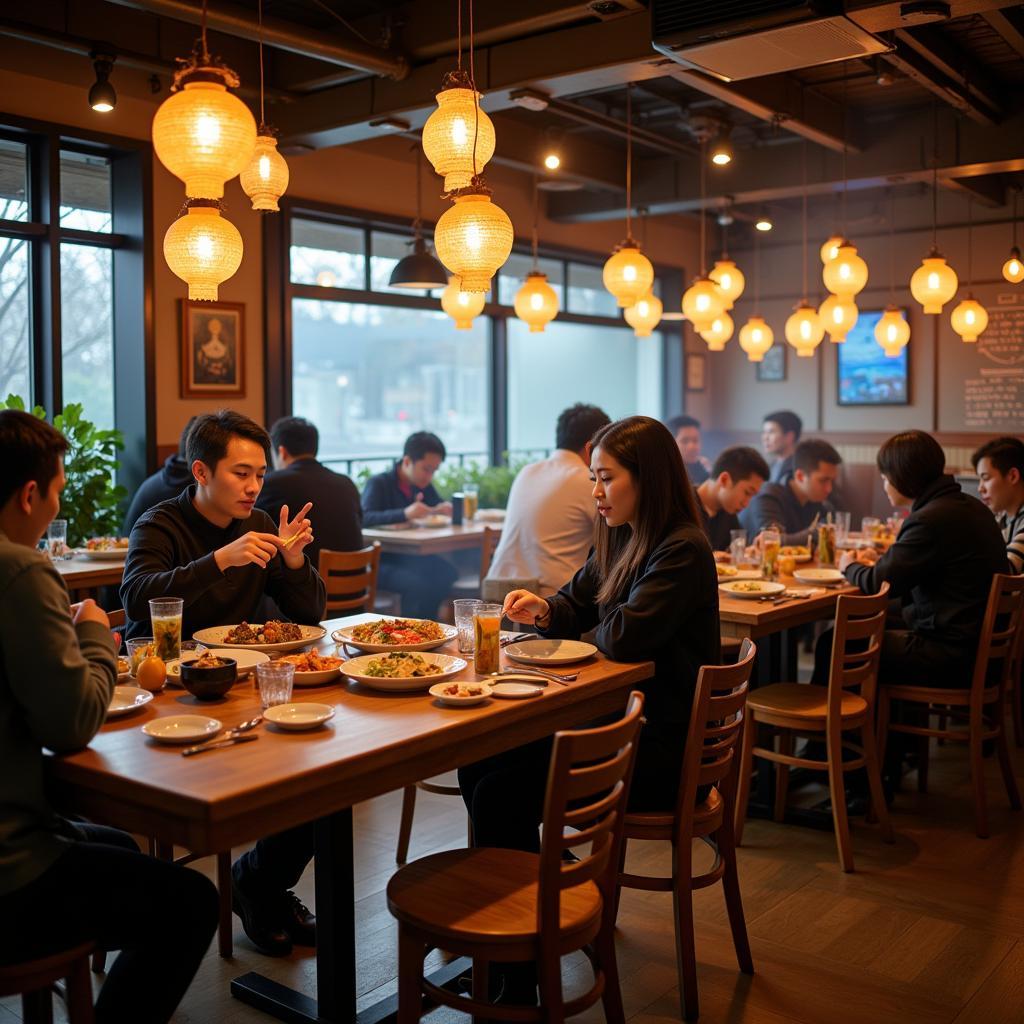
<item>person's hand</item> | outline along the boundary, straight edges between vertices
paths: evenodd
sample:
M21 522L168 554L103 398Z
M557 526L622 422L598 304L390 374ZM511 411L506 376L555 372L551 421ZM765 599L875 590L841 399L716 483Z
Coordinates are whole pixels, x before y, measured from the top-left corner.
M245 534L214 552L215 561L222 573L229 567L238 567L250 564L254 564L264 569L278 551L281 543L277 535L253 531Z
M503 604L502 615L518 623L534 625L536 621L546 619L550 611L550 606L546 600L524 589L517 589L507 593Z
M714 551L713 556L716 562L727 562L731 561L731 555L725 551Z
M405 518L410 521L426 517L431 514L433 510L423 502L423 496L422 492L418 492L414 501L404 509Z
M879 552L873 548L860 550L857 554L857 560L862 564L869 565L873 565L879 560Z
M73 622L76 625L83 622L98 622L105 628L109 629L109 619L107 613L97 605L93 599L86 599L70 606Z
M433 512L439 514L451 516L453 511L453 507L451 502L443 502L433 508Z
M841 553L838 564L839 571L845 573L845 570L852 564L857 562L856 550L850 550L845 550Z
M305 517L312 507L312 502L307 502L294 518L289 521L289 509L287 505L283 505L280 511L279 530L280 547L282 559L287 566L294 569L301 568L305 559L303 549L313 540L312 523Z

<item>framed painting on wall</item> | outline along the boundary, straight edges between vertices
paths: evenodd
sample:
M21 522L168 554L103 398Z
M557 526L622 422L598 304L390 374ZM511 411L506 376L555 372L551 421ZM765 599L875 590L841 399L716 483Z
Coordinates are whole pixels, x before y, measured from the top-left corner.
M787 356L786 352L787 346L785 342L777 340L764 355L763 359L755 364L757 381L778 382L785 381L787 374Z
M182 398L197 398L211 396L245 397L245 304L228 302L200 303L181 299L179 303L181 330L181 378L180 393Z
M706 388L706 380L707 356L702 353L687 353L685 362L686 372L685 389L689 392L703 392Z
M846 341L835 346L837 357L837 402L841 406L909 405L909 346L905 346L896 357L887 356L874 337L874 330L882 315L883 310L866 310L860 312L857 322L847 335ZM907 318L906 310L902 310L903 318Z

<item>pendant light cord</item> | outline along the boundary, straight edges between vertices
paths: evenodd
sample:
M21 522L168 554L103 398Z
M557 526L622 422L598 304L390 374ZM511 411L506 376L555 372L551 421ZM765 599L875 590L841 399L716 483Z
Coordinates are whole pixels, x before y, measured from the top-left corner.
M1015 249L1017 246L1017 231L1018 209L1018 202L1020 197L1021 189L1018 185L1014 191L1013 208L1012 233L1012 244Z
M421 203L422 195L422 147L418 139L413 145L416 155L416 217L413 223L414 235L414 243L420 239L422 231L422 207Z
M843 186L842 201L842 231L844 241L848 240L847 235L848 226L847 211L848 176L847 162L848 148L848 95L847 91L848 77L848 69L847 64L844 60L843 67L842 113L843 138L842 159ZM806 172L804 183L806 195Z
M706 151L707 139L702 137L700 145L700 193L701 197L700 216L700 248L701 278L707 277L706 258L706 217L704 208L706 195Z
M474 134L472 155L474 180L478 177L477 156L479 129L480 98L475 79L474 44L473 0L468 0L469 22L469 49L470 79L474 102ZM461 0L459 0L459 5L461 13Z
M760 238L759 233L755 235L755 275L754 298L754 312L755 316L760 314Z
M890 244L889 248L890 278L890 300L891 304L895 305L895 258L894 251L895 247L894 243L895 225L895 195L894 190L891 186L889 189L890 209Z
M201 27L202 55L204 63L209 63L209 54L207 42L207 0L203 0L201 16Z
M631 225L632 207L631 191L632 185L632 83L627 83L626 94L627 143L626 162L626 234L627 240L632 239Z
M462 41L462 0L457 0L457 65L459 70L462 70L462 54L463 50Z
M803 287L804 305L808 300L808 288L807 284L808 278L808 233L807 229L808 215L807 176L807 144L805 140L802 145L802 245ZM844 236L845 234L845 215L844 217Z
M937 198L938 194L937 183L939 118L937 101L933 101L933 151L932 155L933 171L933 193L932 197L933 213L933 250L937 250Z
M968 233L967 244L968 266L968 288L969 294L973 281L973 275L972 271L973 263L973 247L972 243L973 237L973 195L968 194Z
M533 174L532 185L533 220L532 229L532 248L533 270L539 271L538 254L538 177L536 172Z
M260 84L260 125L261 130L265 124L264 95L264 59L263 36L263 4L262 0L257 0L258 14L259 58Z

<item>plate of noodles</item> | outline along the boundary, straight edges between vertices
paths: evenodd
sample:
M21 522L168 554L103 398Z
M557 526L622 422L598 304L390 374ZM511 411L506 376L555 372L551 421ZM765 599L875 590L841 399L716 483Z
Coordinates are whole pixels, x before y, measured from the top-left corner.
M447 680L467 668L467 661L454 656L421 652L391 652L386 654L365 655L346 661L340 669L344 674L355 681L372 688L395 692L425 691L435 684Z
M339 643L346 644L368 653L409 652L433 650L456 638L458 634L454 627L423 619L389 619L385 618L338 629L332 633L332 639Z

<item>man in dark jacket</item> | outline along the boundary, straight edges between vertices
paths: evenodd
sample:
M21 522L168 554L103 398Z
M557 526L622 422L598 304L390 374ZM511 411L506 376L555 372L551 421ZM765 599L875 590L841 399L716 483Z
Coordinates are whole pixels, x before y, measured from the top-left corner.
M451 515L451 504L443 501L431 482L446 456L445 446L435 434L417 431L406 439L402 458L390 469L373 477L367 482L362 499L364 526L371 527L407 523L434 513ZM384 554L380 561L379 584L381 588L399 593L402 601L402 613L410 617L435 618L439 603L448 595L457 576L457 570L452 563L437 555L410 555Z
M724 450L715 461L710 476L696 487L697 504L702 516L703 527L714 552L729 552L732 531L742 529L738 514L744 510L768 479L769 469L767 463L755 449L744 446L734 446Z
M194 482L187 458L187 436L196 418L192 416L187 422L180 436L178 451L167 458L162 468L147 478L140 486L133 496L122 527L122 536L128 536L137 520L144 512L163 501L178 496L183 490Z
M356 551L363 547L361 528L362 511L358 489L349 477L332 471L317 460L318 432L315 425L300 417L286 417L275 422L270 431L274 469L265 479L256 506L277 520L283 505L295 510L309 500L314 504L308 516L313 524L314 539L305 549L313 567L319 566L319 550Z

